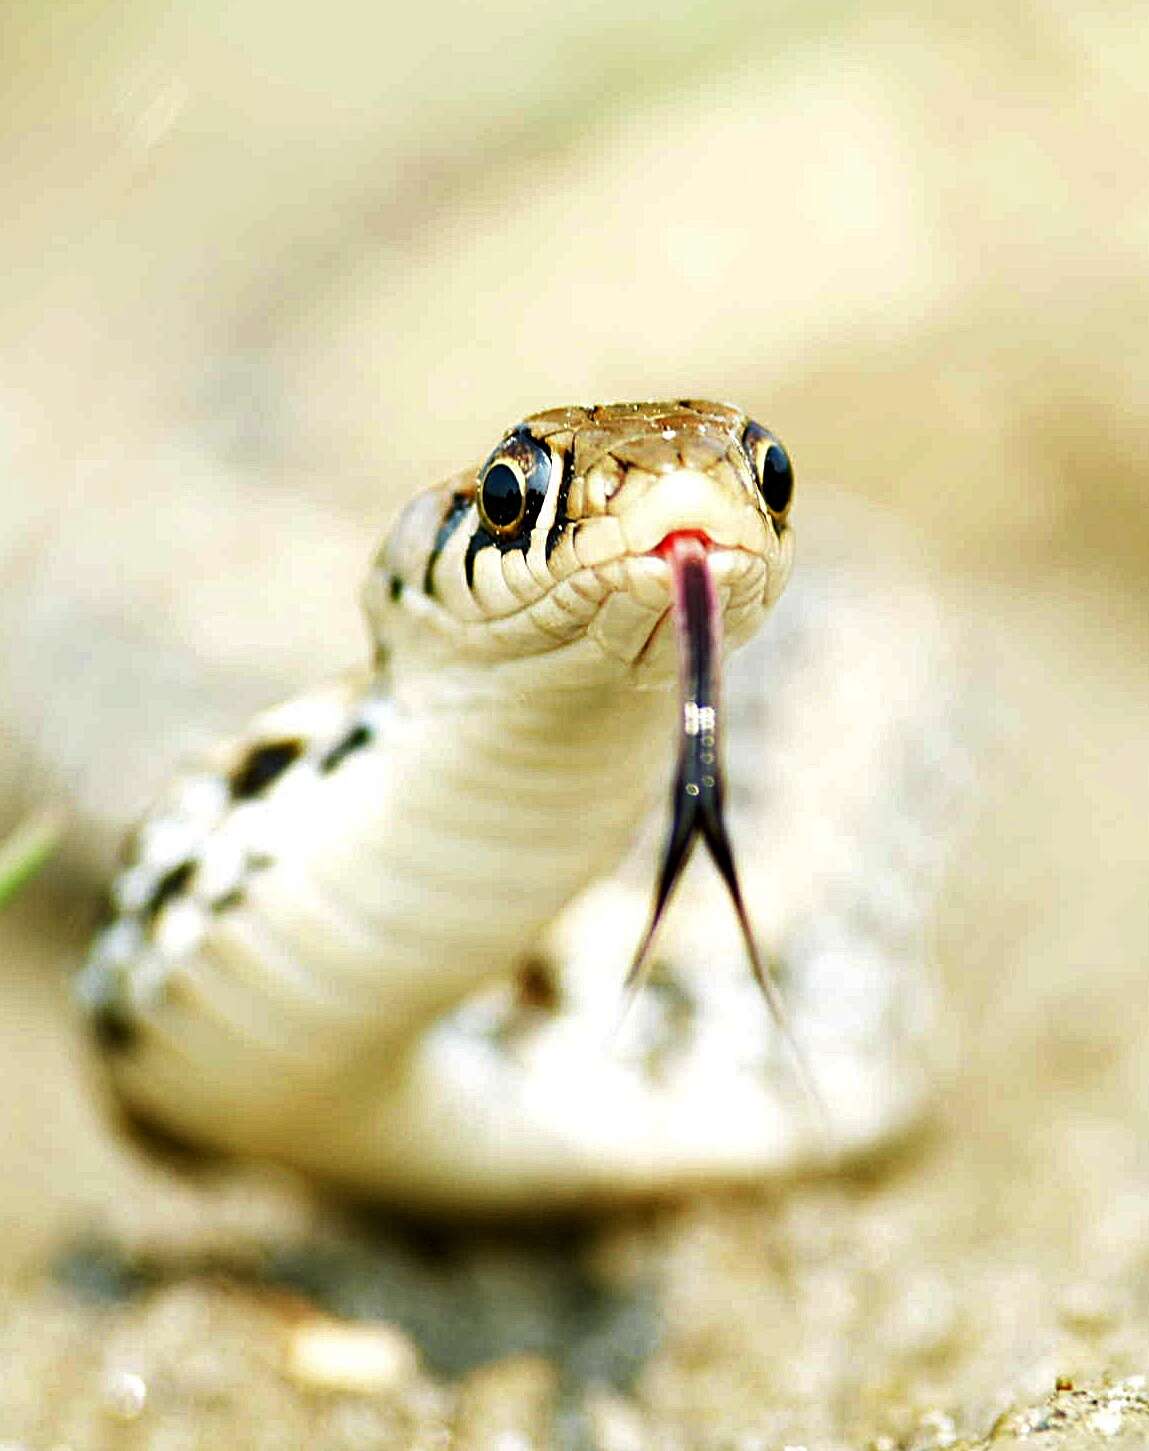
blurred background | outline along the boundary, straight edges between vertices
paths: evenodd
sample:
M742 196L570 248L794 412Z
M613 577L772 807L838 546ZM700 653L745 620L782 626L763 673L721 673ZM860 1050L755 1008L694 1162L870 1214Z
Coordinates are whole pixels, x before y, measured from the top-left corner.
M604 1447L944 1446L985 1435L997 1414L1055 1388L1149 1370L1149 1155L1146 1151L1149 759L1149 33L1141 6L1060 0L944 8L660 0L303 7L67 0L0 6L0 189L0 838L44 807L62 811L66 838L50 865L0 915L0 1437L33 1447L331 1446ZM971 641L992 718L977 829L938 910L938 952L952 987L960 1066L928 1143L854 1178L702 1201L591 1228L578 1242L579 1279L555 1290L555 1260L524 1246L453 1242L449 1253L363 1230L266 1177L199 1189L130 1158L98 1116L65 993L94 887L116 837L179 756L232 727L247 711L359 657L359 575L398 499L474 457L524 412L558 403L668 395L735 399L785 438L817 520L847 491L893 514ZM310 1383L271 1352L303 1312L284 1286L321 1261L327 1310L406 1324L390 1370L368 1389ZM337 1276L390 1276L391 1298L338 1298ZM467 1343L441 1340L451 1321L479 1324Z

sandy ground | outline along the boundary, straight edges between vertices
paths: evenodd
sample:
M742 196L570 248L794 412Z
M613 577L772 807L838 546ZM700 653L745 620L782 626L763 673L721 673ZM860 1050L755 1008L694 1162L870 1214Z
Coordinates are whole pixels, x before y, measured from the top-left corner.
M6 1278L0 1428L30 1447L273 1446L537 1445L690 1447L859 1446L885 1434L892 1445L937 1446L983 1431L1013 1402L1041 1399L1057 1382L1137 1374L1149 1364L1149 1162L1144 1147L1146 1025L1131 944L1146 941L1144 832L1149 805L1144 759L1149 703L1144 673L1129 668L1144 646L1142 613L1108 582L1058 578L983 603L1004 725L978 832L942 903L938 940L960 1022L958 1067L931 1133L858 1177L666 1208L550 1235L486 1237L349 1221L281 1183L243 1178L195 1190L126 1157L97 1117L70 1020L60 969L80 948L48 880L4 918L7 1191L3 1205ZM292 1367L298 1338L315 1332L317 1311L402 1325L359 1394L326 1388Z
M1038 1402L1056 1386L1141 1374L1149 1364L1149 1164L1144 1137L1147 1029L1139 983L1149 925L1145 910L1146 741L1149 731L1143 600L1106 580L1058 573L977 599L1002 727L987 761L979 827L940 905L938 946L951 986L961 1051L937 1121L925 1137L854 1177L681 1205L549 1234L484 1236L355 1221L304 1200L290 1184L242 1178L196 1190L128 1158L98 1119L70 1019L61 972L81 944L52 880L43 880L4 921L7 1186L3 1209L6 1274L0 1428L28 1447L348 1446L854 1447L877 1443L925 1448L984 1433L1011 1404ZM333 1388L298 1362L319 1314L402 1326L403 1338L373 1350L363 1389ZM1108 1446L1097 1427L1137 1427L1137 1383L1043 1431Z
M0 778L6 819L57 793L73 811L66 852L0 919L0 1441L37 1451L253 1447L763 1451L1006 1446L1121 1448L1149 1445L1149 1167L1144 972L1149 956L1149 507L1149 169L1143 164L1145 43L1136 7L974 7L915 25L895 6L868 7L865 18L729 5L701 39L690 7L541 7L450 31L438 11L412 18L397 45L348 5L351 27L272 24L253 0L223 23L142 4L116 24L98 6L21 24L7 92L19 136L0 150L5 193L0 522ZM980 650L991 713L973 835L938 906L938 953L950 987L956 1053L936 1120L920 1139L852 1176L692 1201L560 1230L479 1235L351 1217L287 1182L243 1175L200 1187L132 1159L100 1117L68 1005L66 975L82 946L95 863L173 758L258 703L356 655L355 580L391 505L532 406L667 391L736 396L778 425L825 506L839 481L905 518ZM322 539L304 528L317 501L330 516Z

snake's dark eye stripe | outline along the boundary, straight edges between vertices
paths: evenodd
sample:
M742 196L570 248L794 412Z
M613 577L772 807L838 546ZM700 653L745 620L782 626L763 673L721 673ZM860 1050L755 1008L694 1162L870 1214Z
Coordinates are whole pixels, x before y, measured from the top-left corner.
M776 522L783 523L791 505L793 489L793 468L788 454L777 438L767 429L752 421L747 426L743 435L743 445L751 463L759 490L769 512Z
M439 558L454 532L468 512L471 506L472 498L469 492L455 492L451 496L446 512L437 528L432 546L426 562L422 584L424 593L430 596L433 592L433 579L435 567Z
M189 884L196 870L196 862L191 858L180 863L162 876L155 884L143 908L143 915L146 920L152 921L169 901L179 896Z

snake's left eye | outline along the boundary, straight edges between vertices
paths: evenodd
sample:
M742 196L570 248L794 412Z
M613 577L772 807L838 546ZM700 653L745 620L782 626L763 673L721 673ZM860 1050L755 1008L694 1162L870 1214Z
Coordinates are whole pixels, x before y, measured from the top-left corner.
M480 479L477 500L482 521L492 533L503 534L513 531L522 519L526 502L526 483L519 468L511 461L497 460L487 468Z
M481 522L485 529L499 540L507 541L517 536L525 524L532 526L546 490L551 456L524 430L515 430L490 456L478 473L476 502Z
M754 422L750 422L743 433L743 444L751 462L761 495L771 516L779 523L784 522L790 507L793 490L793 468L788 454L776 437L767 429Z

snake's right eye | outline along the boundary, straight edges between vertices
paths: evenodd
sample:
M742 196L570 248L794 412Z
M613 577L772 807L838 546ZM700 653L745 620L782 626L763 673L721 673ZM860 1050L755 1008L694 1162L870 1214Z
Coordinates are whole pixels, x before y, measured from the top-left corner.
M743 435L743 444L750 459L762 498L771 516L778 525L784 524L789 510L793 491L793 468L790 458L778 439L767 429L752 420L747 425Z
M525 511L527 495L527 485L521 469L515 461L503 458L493 460L485 469L479 480L477 503L482 522L493 534L504 537L513 533L521 522Z

